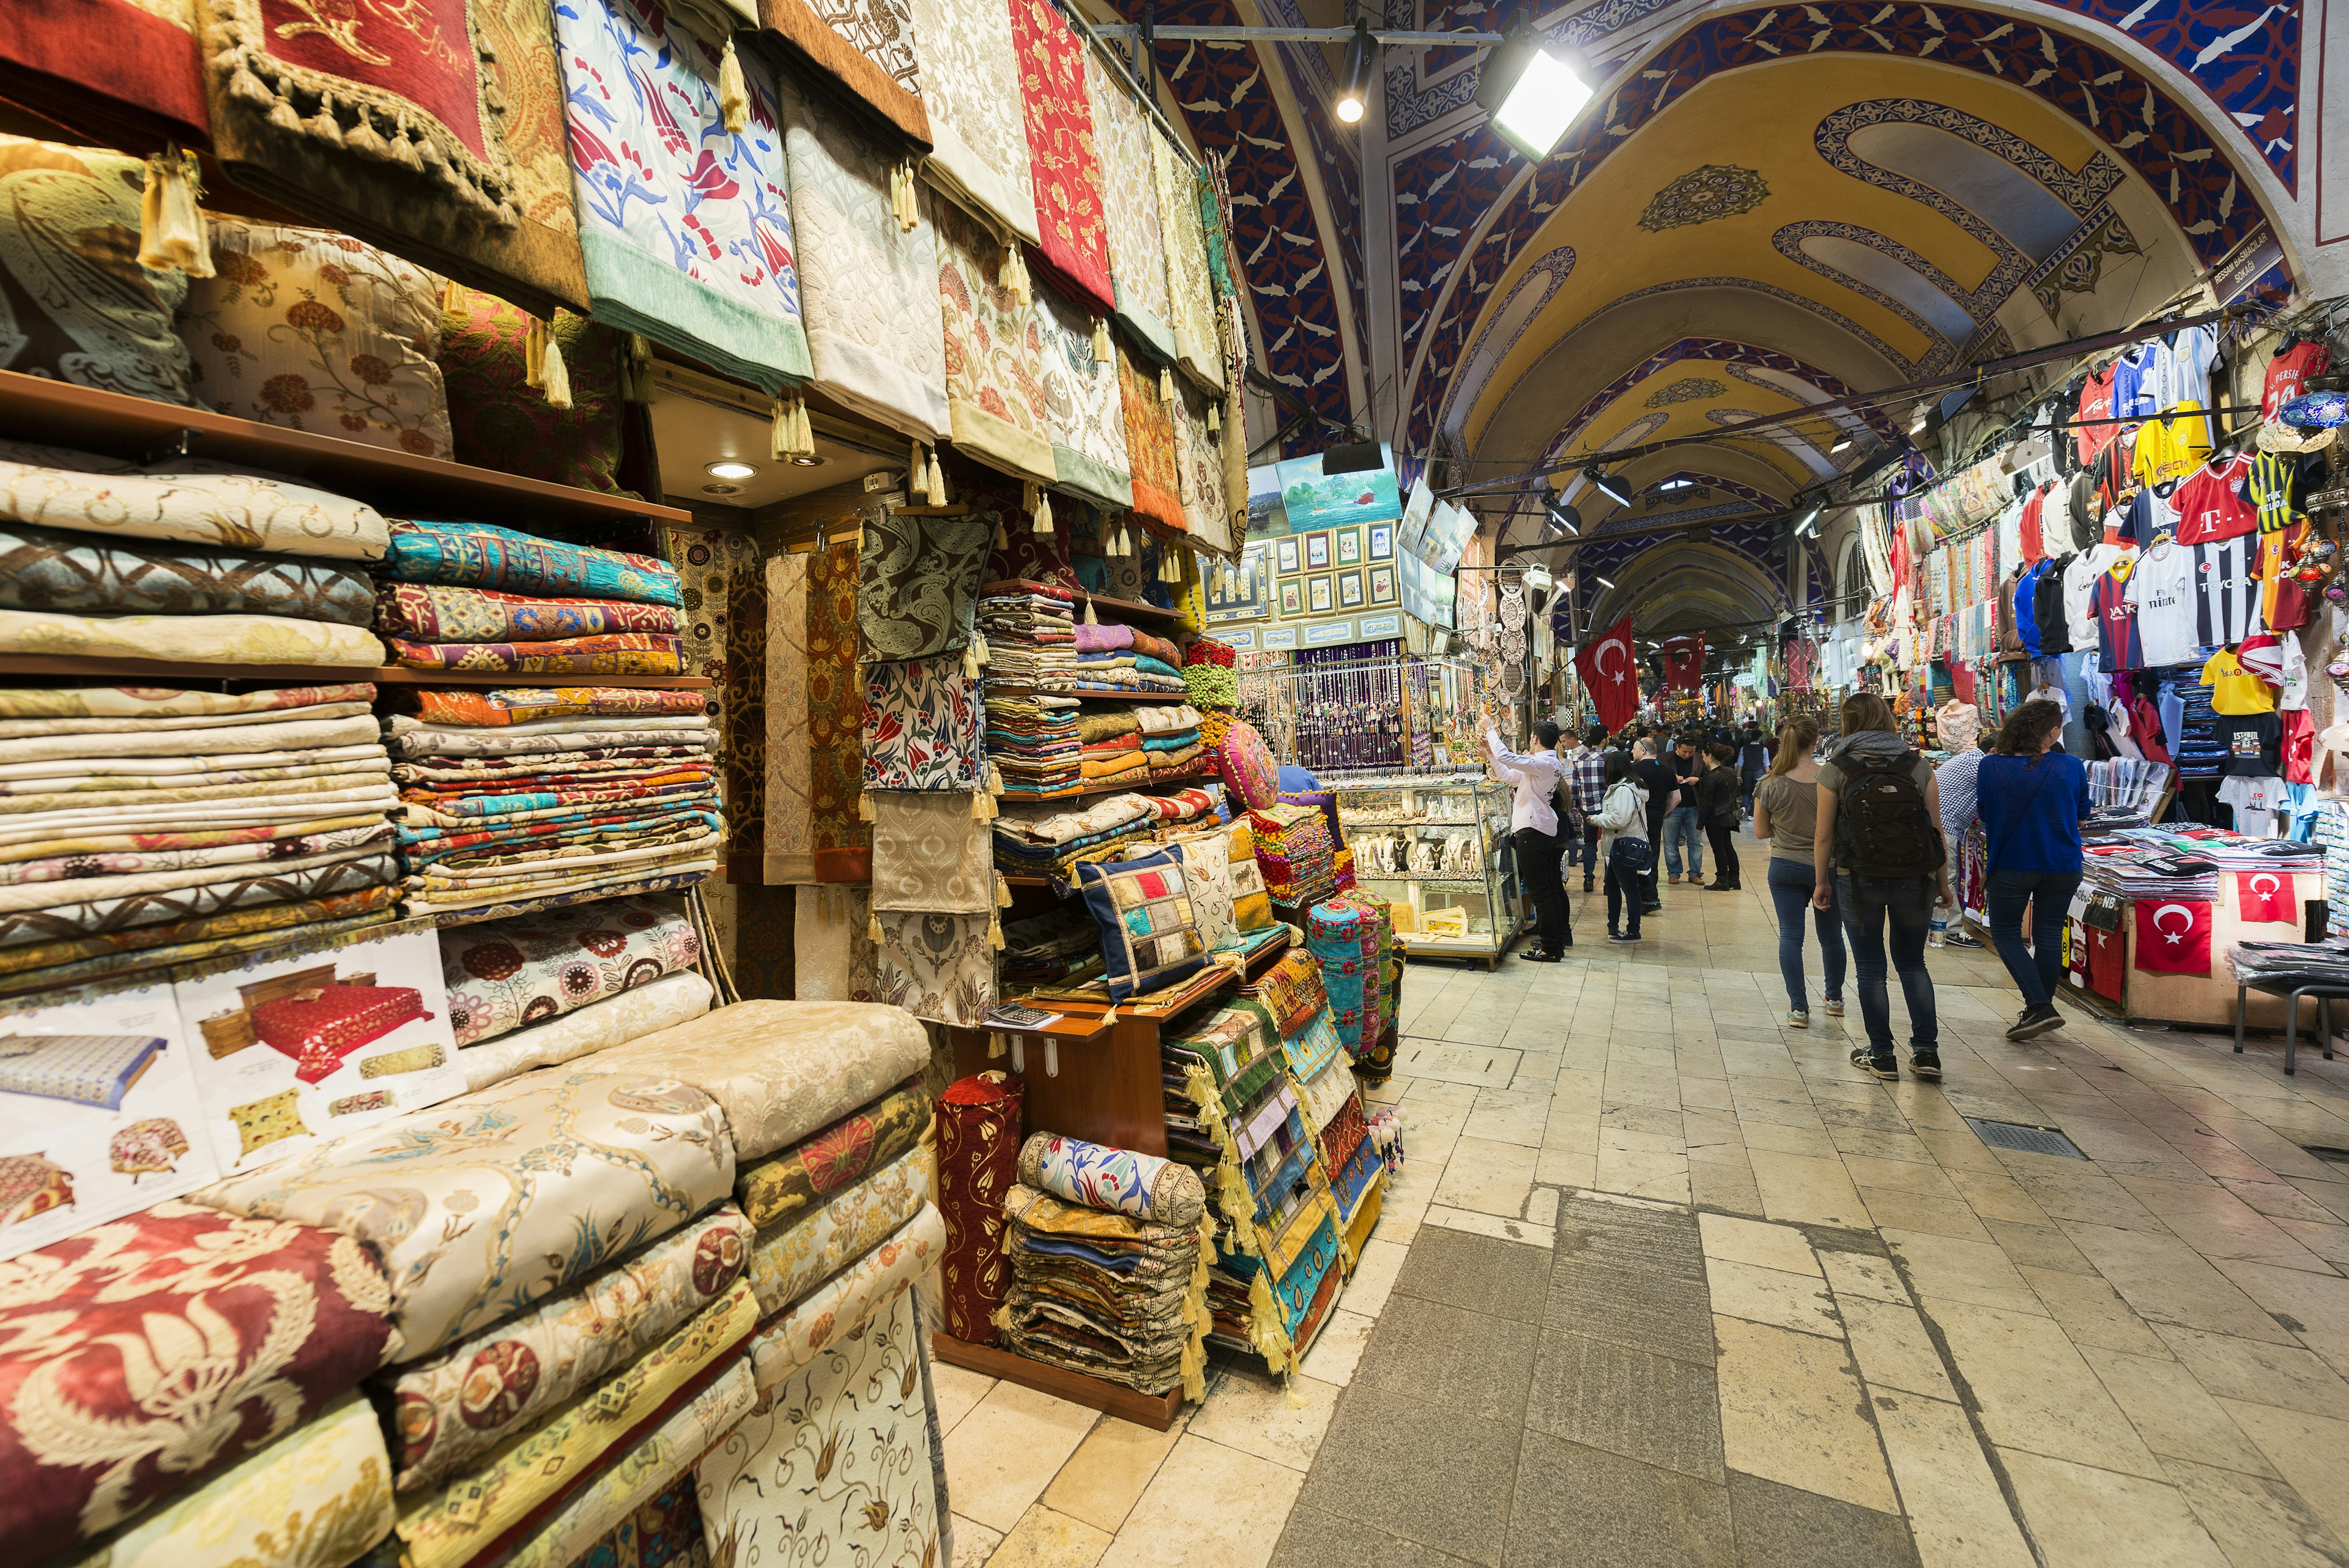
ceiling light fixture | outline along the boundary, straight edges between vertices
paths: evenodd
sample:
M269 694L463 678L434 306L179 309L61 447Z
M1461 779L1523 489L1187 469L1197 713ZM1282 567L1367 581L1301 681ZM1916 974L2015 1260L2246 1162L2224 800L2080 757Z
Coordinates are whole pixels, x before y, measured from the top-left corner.
M1554 579L1547 570L1537 565L1526 569L1521 577L1522 586L1529 592L1539 592L1548 590L1553 585Z
M1547 157L1593 96L1587 67L1570 49L1549 46L1536 33L1526 14L1521 11L1508 34L1483 63L1475 99L1486 113L1492 130L1529 161L1537 164Z
M1830 448L1830 454L1839 454L1854 445L1855 438L1847 434L1838 439Z
M1913 436L1923 432L1929 421L1929 411L1927 406L1920 402L1913 411L1911 422L1908 432Z
M1602 587L1612 590L1616 586L1613 581L1603 576L1594 574L1594 580Z
M1656 487L1659 493L1666 493L1694 487L1695 481L1683 478L1675 478L1661 483Z
M1807 536L1814 533L1824 508L1824 502L1815 503L1796 524L1795 533L1797 537Z
M1341 89L1334 109L1339 120L1349 125L1361 121L1366 111L1368 88L1373 78L1381 48L1380 42L1369 31L1367 21L1357 19L1354 35L1346 45L1340 70Z
M1609 473L1594 462L1586 467L1584 474L1593 485L1619 505L1630 505L1634 499L1634 493L1619 475Z
M758 472L756 465L734 460L725 460L706 464L706 472L715 478L730 481L747 479L755 475Z
M1553 531L1561 530L1568 536L1578 536L1581 519L1578 511L1572 506L1557 500L1552 500L1547 506L1548 518Z
M812 453L802 453L789 459L793 466L813 467L822 465L825 460L822 456Z

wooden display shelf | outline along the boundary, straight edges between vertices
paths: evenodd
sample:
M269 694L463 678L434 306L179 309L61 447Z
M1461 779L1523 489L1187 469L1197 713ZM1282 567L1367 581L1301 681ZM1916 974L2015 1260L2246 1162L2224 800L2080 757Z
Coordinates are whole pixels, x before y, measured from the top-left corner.
M441 509L464 516L586 524L643 518L679 524L692 521L685 510L378 447L337 437L275 426L192 408L0 370L0 425L12 438L154 462L176 454L252 465L389 510L407 505Z
M989 680L984 684L987 695L1064 697L1081 701L1114 702L1124 704L1156 702L1174 704L1188 702L1187 692L1170 691L1068 691L999 682Z
M0 676L109 677L176 683L231 680L295 681L315 684L336 684L362 681L383 685L430 685L530 687L564 685L698 690L712 689L714 681L708 677L585 674L558 675L413 670L397 666L251 665L44 655L0 655Z
M1080 588L1071 595L1071 604L1092 603L1098 616L1135 617L1181 623L1182 611L1137 601L1131 601L1089 593ZM1030 580L1009 579L984 584L981 589L982 597L1018 591L1038 591L1055 597L1069 591Z
M932 1350L938 1360L988 1376L1009 1381L1162 1432L1171 1428L1179 1414L1185 1400L1179 1384L1161 1396L1152 1396L1070 1369L1035 1361L999 1346L977 1345L957 1339L940 1331L931 1334Z

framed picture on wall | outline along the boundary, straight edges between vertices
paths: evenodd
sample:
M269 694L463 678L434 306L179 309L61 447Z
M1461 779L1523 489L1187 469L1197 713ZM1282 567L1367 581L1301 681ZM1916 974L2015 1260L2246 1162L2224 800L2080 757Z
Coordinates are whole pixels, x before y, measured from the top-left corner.
M1288 580L1279 584L1279 606L1282 616L1293 617L1302 613L1303 601L1302 584L1298 580Z
M1359 526L1335 530L1336 550L1336 564L1341 566L1357 566L1362 561L1362 531Z
M1392 605L1397 602L1398 596L1395 571L1393 566L1371 567L1367 573L1369 601L1375 606Z
M1276 576L1293 576L1300 571L1299 540L1294 536L1278 538L1276 542Z
M1331 545L1330 532L1323 531L1306 535L1304 540L1305 549L1305 570L1311 571L1327 569L1331 564Z
M1327 575L1306 578L1308 611L1311 613L1325 613L1332 608L1333 590L1331 578Z
M1373 562L1392 560L1394 553L1394 525L1390 523L1372 524L1368 530L1368 549L1367 559Z
M1338 599L1341 607L1360 607L1364 602L1363 573L1360 569L1337 573Z

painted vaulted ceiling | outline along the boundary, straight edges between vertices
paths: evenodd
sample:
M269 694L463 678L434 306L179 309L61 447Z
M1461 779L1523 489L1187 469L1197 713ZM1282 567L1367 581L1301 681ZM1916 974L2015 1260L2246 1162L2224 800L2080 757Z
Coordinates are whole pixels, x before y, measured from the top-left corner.
M1161 101L1203 148L1228 151L1260 364L1315 410L1376 423L1412 473L1455 483L1723 427L2132 322L2223 264L2221 296L2255 282L2302 282L2318 161L2302 149L2299 0L2119 0L1959 6L1871 0L1771 5L1682 0L1536 0L1536 27L1582 50L1604 88L1537 170L1493 136L1473 99L1481 50L1389 47L1372 114L1361 128L1335 120L1332 53L1310 45L1158 45ZM1619 507L1565 472L1559 483L1593 528L1581 554L1584 605L1609 615L1630 604L1658 630L1764 617L1827 596L1829 576L1817 544L1787 540L1787 498L1902 439L1906 408L1678 448L1630 462L1634 504ZM1339 26L1344 0L1158 0L1158 23ZM1388 0L1386 25L1429 30L1499 30L1518 5ZM1491 519L1510 541L1534 536L1529 504ZM1143 0L1115 0L1124 19L1141 19Z

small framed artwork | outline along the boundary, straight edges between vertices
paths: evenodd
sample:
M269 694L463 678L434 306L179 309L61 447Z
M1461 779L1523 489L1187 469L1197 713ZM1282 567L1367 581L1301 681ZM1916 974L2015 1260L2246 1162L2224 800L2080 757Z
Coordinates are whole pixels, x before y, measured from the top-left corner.
M1300 572L1299 540L1293 536L1278 538L1276 544L1276 576L1292 576Z
M1367 573L1369 599L1371 605L1381 606L1396 604L1398 597L1395 570L1393 566L1371 567Z
M1363 573L1358 569L1337 574L1338 598L1341 607L1360 607L1364 602Z
M1331 576L1325 576L1306 578L1308 610L1311 613L1325 613L1332 608L1333 588Z
M1326 570L1331 564L1331 544L1330 532L1322 531L1305 536L1305 569L1309 571Z
M1336 547L1336 564L1341 566L1357 566L1362 561L1362 530L1358 527L1350 527L1335 531Z
M1293 617L1302 613L1303 604L1302 582L1297 580L1289 580L1279 583L1279 605L1282 615Z
M1368 560L1373 562L1392 560L1394 554L1394 525L1390 523L1372 524L1368 530Z

